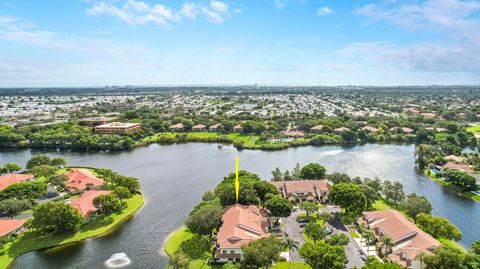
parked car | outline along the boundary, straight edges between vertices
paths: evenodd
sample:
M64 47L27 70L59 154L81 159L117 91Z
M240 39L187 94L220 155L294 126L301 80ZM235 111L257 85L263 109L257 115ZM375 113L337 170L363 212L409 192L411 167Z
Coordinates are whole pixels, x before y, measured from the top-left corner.
M310 221L306 218L301 219L297 220L299 223L307 223Z
M332 234L333 232L333 230L331 226L327 226L326 228L325 226L325 232L327 232L327 234Z
M306 226L308 222L300 222L299 224L299 228L300 227L302 228Z

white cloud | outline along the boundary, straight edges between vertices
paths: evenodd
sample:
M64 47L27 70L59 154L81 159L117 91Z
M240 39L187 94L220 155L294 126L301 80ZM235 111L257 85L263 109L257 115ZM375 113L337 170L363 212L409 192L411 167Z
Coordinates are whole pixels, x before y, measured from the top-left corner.
M284 0L275 0L275 6L280 9L285 7L287 4L288 3Z
M180 15L186 17L186 18L195 19L197 16L199 12L197 5L194 3L184 3L181 10L180 11Z
M385 2L368 4L357 9L355 14L368 18L367 23L386 22L404 29L410 32L415 31L422 31L438 33L440 37L435 40L397 46L387 42L361 43L352 44L339 52L342 56L351 56L362 55L373 61L380 63L389 63L401 69L412 71L435 72L465 72L476 73L480 72L480 21L475 14L480 10L480 1L440 0L429 0L422 2Z
M322 16L329 15L333 13L333 9L330 8L326 6L319 8L316 13L318 16Z
M130 25L143 25L152 23L158 26L166 28L170 26L172 23L181 21L182 18L195 19L200 13L209 21L216 23L223 23L225 19L230 17L228 4L217 0L211 0L209 6L203 6L202 4L187 2L183 3L182 7L179 11L161 4L150 5L144 2L133 0L128 0L126 3L118 7L113 4L109 4L105 2L100 2L96 3L86 11L88 15L95 16L99 16L103 15L116 17L122 21Z

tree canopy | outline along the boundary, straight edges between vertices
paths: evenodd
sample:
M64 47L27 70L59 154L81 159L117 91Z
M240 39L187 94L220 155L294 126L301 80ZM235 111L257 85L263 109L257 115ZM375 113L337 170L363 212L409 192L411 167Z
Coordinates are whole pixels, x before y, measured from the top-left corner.
M219 228L221 224L221 220L223 213L223 208L220 206L207 205L200 208L191 214L186 221L186 225L188 229L194 233L205 235L211 235L213 230Z
M36 230L43 233L56 233L71 232L78 231L84 219L78 210L69 205L65 204L61 202L47 202L37 206L33 213L33 219L31 223L31 227Z
M326 174L326 170L325 167L324 167L319 164L315 163L311 163L301 168L300 177L305 180L316 180L325 178Z
M347 215L351 213L359 213L365 209L367 205L367 200L364 193L360 189L358 185L351 183L341 183L333 186L329 193L329 198L331 202L345 209L345 214Z
M342 269L345 267L347 259L343 247L337 245L333 246L325 243L322 241L315 243L306 243L299 249L299 254L305 261L309 265L314 269L323 269L327 268L332 269Z
M250 242L249 244L242 246L243 255L241 263L243 267L250 268L260 268L269 269L273 263L280 260L280 254L283 250L284 246L283 242L278 239L274 237L265 237Z
M419 213L417 216L417 225L423 230L431 235L435 238L444 238L458 241L462 239L462 234L460 230L448 220L444 218L423 213Z

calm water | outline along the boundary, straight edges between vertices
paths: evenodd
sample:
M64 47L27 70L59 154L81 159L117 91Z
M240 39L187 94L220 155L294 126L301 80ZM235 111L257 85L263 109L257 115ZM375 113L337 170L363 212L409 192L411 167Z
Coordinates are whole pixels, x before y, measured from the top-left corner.
M270 179L270 172L276 167L292 169L297 161L302 165L312 162L318 162L325 166L329 172L343 172L353 176L382 178L401 181L407 193L415 192L428 197L434 208L433 213L450 219L462 230L464 237L461 243L468 245L476 239L480 239L480 203L460 197L440 185L417 174L414 169L413 146L397 145L366 145L347 148L334 146L320 147L303 147L281 151L270 152L245 150L240 152L229 146L219 149L213 144L190 144L163 146L153 145L128 152L102 153L84 153L60 152L46 153L51 156L60 156L68 159L70 165L80 165L109 168L126 175L134 176L140 178L143 194L146 202L144 206L135 216L108 235L72 245L27 254L20 257L14 262L12 268L104 268L103 263L115 252L125 252L132 260L131 268L163 268L169 261L159 253L165 237L182 224L192 207L199 201L206 190L214 188L225 174L234 171L234 158L238 154L241 168L257 173L264 179ZM0 163L15 162L23 165L31 156L42 152L28 150L0 152Z

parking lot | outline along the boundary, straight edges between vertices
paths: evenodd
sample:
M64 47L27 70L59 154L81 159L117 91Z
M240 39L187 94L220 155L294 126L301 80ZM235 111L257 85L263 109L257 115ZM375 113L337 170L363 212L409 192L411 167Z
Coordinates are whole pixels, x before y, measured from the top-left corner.
M330 223L333 229L333 234L337 234L341 233L346 235L350 239L349 243L345 247L345 251L347 259L348 259L347 268L357 267L361 268L365 263L362 259L361 251L359 247L355 242L344 225L336 219ZM300 246L305 243L302 233L303 229L296 220L297 216L305 212L299 210L292 213L290 217L282 219L284 226L284 230L287 236L298 242ZM298 251L292 250L290 255L293 262L303 262L303 259L298 255ZM338 212L338 208L327 207L319 209L319 212L327 212L334 213Z

